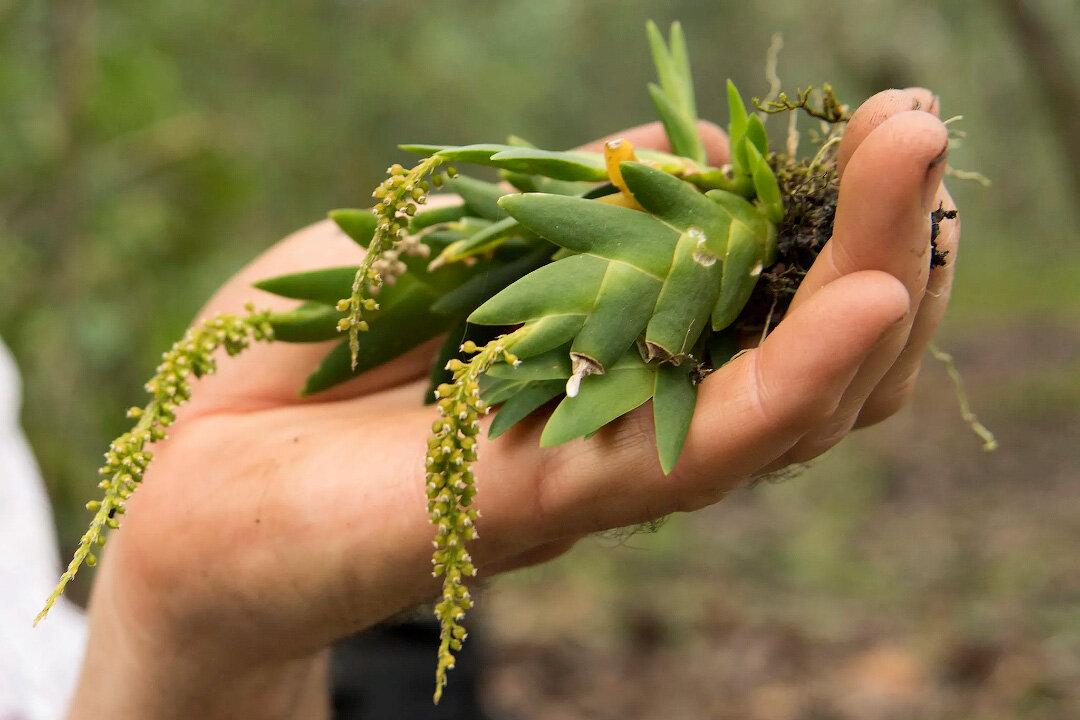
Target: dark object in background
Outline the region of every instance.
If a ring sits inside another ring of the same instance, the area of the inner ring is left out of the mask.
[[[477,688],[482,660],[482,642],[470,642],[458,653],[455,671],[450,681],[451,692],[446,693],[438,706],[431,703],[432,678],[431,673],[434,651],[438,644],[439,624],[433,619],[382,625],[344,640],[333,647],[331,663],[331,685],[333,717],[339,720],[491,720],[479,705]]]

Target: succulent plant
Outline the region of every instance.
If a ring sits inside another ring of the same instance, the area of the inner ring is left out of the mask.
[[[132,430],[113,444],[102,467],[104,499],[87,504],[95,518],[39,620],[113,527],[151,458],[146,446],[163,437],[177,407],[191,394],[187,378],[214,371],[213,352],[221,345],[233,355],[253,340],[310,343],[342,338],[305,380],[301,393],[317,394],[442,335],[446,338],[435,358],[426,400],[438,408],[427,447],[424,481],[434,534],[433,574],[444,581],[435,612],[442,626],[434,693],[437,702],[466,634],[462,621],[472,604],[465,582],[476,573],[467,544],[477,537],[474,466],[483,415],[495,412],[487,437],[496,438],[542,408],[551,408],[539,442],[549,447],[587,436],[651,400],[658,457],[664,473],[675,467],[694,412],[698,382],[734,355],[748,335],[763,336],[780,320],[805,271],[830,234],[837,194],[834,153],[849,113],[830,88],[775,94],[750,112],[733,83],[727,82],[729,163],[710,167],[698,131],[695,98],[685,41],[677,22],[666,40],[652,22],[647,30],[659,82],[647,87],[670,142],[671,152],[635,148],[625,139],[612,139],[598,152],[542,150],[516,137],[503,144],[400,146],[424,157],[410,169],[395,163],[374,193],[374,208],[334,210],[329,217],[367,252],[360,264],[284,275],[255,283],[257,288],[300,301],[292,311],[217,317],[194,329],[168,353],[147,388],[152,397]],[[805,111],[820,125],[816,152],[806,159],[770,147],[763,119],[773,112]],[[502,182],[488,182],[458,173],[463,164],[496,168]],[[435,189],[452,193],[458,201],[430,209],[424,206]]]

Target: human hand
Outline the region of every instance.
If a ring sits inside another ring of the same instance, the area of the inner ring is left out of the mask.
[[[420,404],[433,347],[429,345],[314,398],[297,398],[297,386],[326,350],[325,345],[258,345],[196,384],[195,399],[184,408],[130,506],[123,531],[114,537],[93,589],[89,653],[71,717],[316,717],[326,713],[325,649],[330,643],[435,595],[439,584],[430,577],[430,538],[423,479],[424,437],[435,413]],[[895,412],[908,398],[922,353],[946,305],[953,264],[929,274],[929,212],[949,199],[941,185],[947,136],[929,92],[916,90],[884,92],[867,101],[851,120],[840,150],[841,188],[834,236],[808,274],[787,316],[763,343],[714,372],[701,384],[696,414],[681,458],[673,473],[664,477],[656,459],[648,410],[634,412],[591,438],[548,450],[537,447],[542,422],[526,421],[495,443],[481,442],[477,470],[481,518],[473,555],[483,576],[552,558],[586,534],[712,504],[744,479],[817,456],[858,424],[874,423]],[[289,237],[251,264],[218,293],[205,312],[236,311],[247,299],[275,309],[288,303],[250,288],[253,281],[285,272],[354,263],[360,250],[326,222]],[[635,145],[663,147],[662,131],[655,124],[624,133]],[[723,163],[727,143],[713,126],[702,126],[712,162]],[[938,244],[955,255],[958,224],[944,224]]]

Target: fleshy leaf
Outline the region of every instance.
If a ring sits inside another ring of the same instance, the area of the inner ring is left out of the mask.
[[[444,293],[432,306],[433,311],[446,315],[463,316],[472,312],[486,300],[520,278],[544,265],[550,255],[550,245],[509,261],[490,265],[488,269],[476,273],[458,286]]]
[[[334,307],[339,299],[349,295],[357,267],[353,265],[286,274],[254,282],[254,287],[281,296],[293,299],[316,302]]]
[[[662,278],[669,268],[678,233],[647,213],[585,199],[539,193],[506,195],[499,203],[520,223],[542,237],[562,247],[625,263],[657,278]]]
[[[768,152],[768,144],[767,133],[763,123],[759,116],[755,114],[748,116],[745,137],[754,149],[762,156],[767,156]]]
[[[275,340],[295,343],[318,342],[334,339],[341,336],[336,324],[342,315],[334,307],[319,303],[306,303],[290,311],[271,313],[268,319],[274,331]]]
[[[593,255],[574,255],[539,268],[520,279],[485,302],[470,315],[469,322],[484,325],[510,325],[523,323],[553,314],[586,314],[592,306],[609,262]]]
[[[553,151],[496,144],[485,144],[458,146],[409,144],[398,146],[403,150],[424,155],[438,154],[448,160],[488,166],[525,174],[538,175],[559,180],[601,182],[607,179],[602,156],[598,153],[579,151]]]
[[[522,361],[516,366],[504,364],[495,365],[488,371],[487,375],[494,378],[515,381],[532,382],[548,380],[560,380],[564,381],[571,376],[571,367],[568,355],[564,349],[557,348]]]
[[[647,88],[673,150],[678,154],[690,158],[699,163],[705,164],[705,153],[697,132],[696,120],[687,116],[684,112],[674,105],[669,97],[659,86],[650,83]]]
[[[720,293],[712,315],[712,326],[715,331],[728,326],[736,319],[750,297],[764,267],[769,243],[775,244],[775,232],[773,226],[767,222],[753,226],[740,223],[733,223],[723,262],[723,273]]]
[[[726,84],[729,119],[728,134],[732,148],[745,134],[749,118],[746,109],[745,104],[732,80],[728,79]]]
[[[583,326],[586,316],[582,314],[550,314],[528,323],[529,329],[524,338],[516,343],[513,349],[514,354],[521,359],[533,357],[570,342]]]
[[[764,157],[752,144],[748,149],[749,159],[752,169],[752,175],[756,196],[770,221],[774,223],[780,223],[784,216],[784,208],[777,179]]]
[[[359,245],[366,248],[374,235],[377,219],[371,209],[337,209],[329,212],[328,217],[348,236]]]
[[[450,243],[443,249],[429,267],[438,267],[444,264],[460,262],[465,259],[489,252],[501,246],[508,237],[521,232],[522,228],[517,221],[509,217],[504,217],[467,238]]]
[[[459,220],[469,214],[465,204],[452,205],[429,209],[419,213],[410,220],[409,231],[414,234],[433,226]]]
[[[472,214],[494,222],[504,219],[507,214],[498,204],[499,198],[506,194],[505,190],[496,184],[486,182],[463,175],[459,175],[448,183],[446,187],[448,191],[458,194],[464,201],[468,209]]]
[[[539,382],[527,383],[517,392],[505,400],[495,416],[488,430],[488,439],[495,439],[501,435],[549,401],[563,392],[565,383],[560,380],[549,380]]]
[[[661,288],[660,280],[626,263],[610,261],[602,281],[581,330],[577,334],[571,346],[571,353],[586,359],[599,366],[596,370],[602,372],[618,359],[634,342],[647,325]]]
[[[591,434],[615,419],[647,402],[653,395],[655,384],[655,370],[645,365],[636,351],[630,351],[604,374],[587,378],[582,384],[576,397],[567,397],[563,399],[553,413],[542,433],[540,443],[542,447],[551,447]]]
[[[697,390],[690,377],[691,366],[681,366],[661,365],[656,372],[653,402],[654,425],[659,458],[663,472],[667,475],[673,469],[681,453],[690,425],[696,404]]]
[[[399,356],[423,342],[437,336],[453,324],[453,319],[429,311],[436,294],[421,282],[399,283],[400,290],[393,302],[383,301],[377,316],[373,314],[368,331],[361,335],[361,350],[355,370],[351,369],[351,354],[346,339],[324,357],[319,366],[308,378],[302,391],[302,395],[310,395],[326,389]]]
[[[697,133],[696,122],[696,111],[692,78],[681,25],[677,22],[672,24],[669,35],[670,40],[667,44],[654,22],[647,23],[647,31],[659,85],[650,84],[649,91],[674,152],[704,165],[706,159],[703,146]]]

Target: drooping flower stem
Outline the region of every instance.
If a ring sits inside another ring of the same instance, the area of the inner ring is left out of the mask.
[[[229,357],[237,355],[255,341],[270,341],[273,336],[268,311],[257,311],[249,304],[244,315],[219,314],[188,330],[184,337],[165,353],[154,375],[144,386],[152,398],[144,408],[132,407],[127,416],[138,419],[134,427],[113,441],[105,455],[105,463],[98,471],[102,479],[98,485],[104,492],[102,499],[88,502],[86,507],[95,513],[70,562],[34,621],[35,625],[44,618],[83,564],[94,566],[98,560],[92,549],[105,543],[107,530],[119,528],[126,501],[139,485],[152,458],[147,446],[166,437],[166,430],[176,419],[176,410],[191,397],[191,378],[211,374],[216,370],[217,362],[213,355],[217,349],[224,348]]]
[[[400,253],[420,254],[427,249],[416,243],[409,244],[408,225],[418,206],[426,202],[430,188],[426,178],[445,163],[445,158],[437,154],[428,157],[409,170],[396,163],[387,169],[388,177],[374,191],[372,196],[378,201],[372,210],[377,219],[375,231],[355,275],[350,296],[337,302],[337,311],[348,313],[338,322],[338,331],[348,332],[352,368],[356,368],[359,350],[359,333],[369,329],[362,313],[378,309],[378,303],[369,295],[388,279],[404,272],[405,268],[399,257]],[[447,168],[447,174],[453,176],[457,173],[453,168]],[[440,184],[441,175],[432,180],[436,185]]]
[[[464,544],[478,537],[474,524],[478,516],[476,509],[471,506],[476,493],[472,464],[477,460],[476,446],[481,417],[490,409],[480,396],[479,377],[498,362],[517,363],[517,358],[510,353],[511,346],[525,335],[524,327],[479,347],[470,341],[461,346],[462,352],[474,354],[468,362],[451,359],[446,367],[453,375],[453,382],[439,385],[435,392],[440,417],[433,425],[426,458],[426,478],[429,516],[436,529],[433,558],[433,576],[443,578],[442,595],[434,610],[441,626],[434,699],[438,703],[447,682],[447,673],[455,664],[454,652],[460,650],[467,634],[461,622],[473,603],[463,581],[475,575],[476,569]]]

